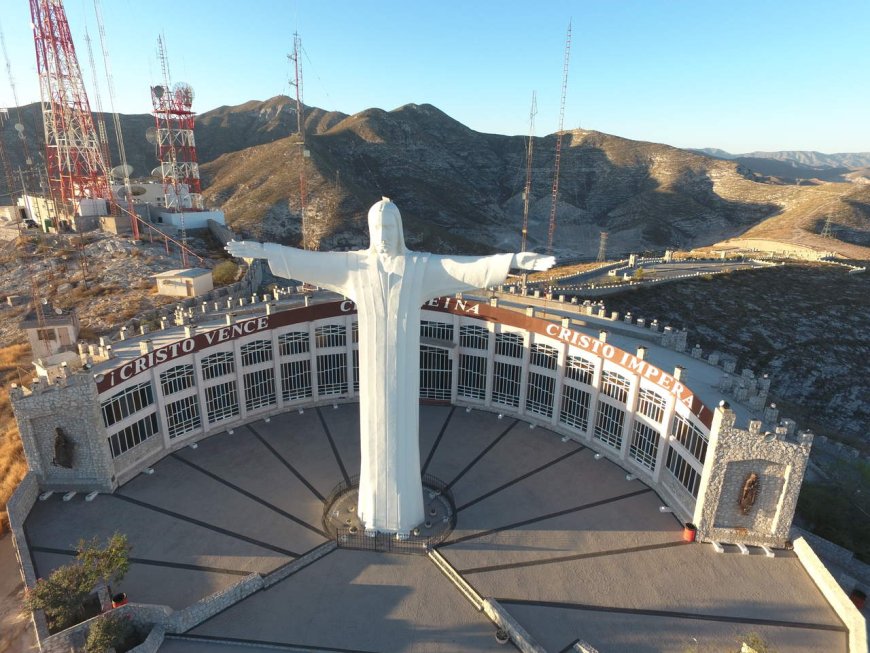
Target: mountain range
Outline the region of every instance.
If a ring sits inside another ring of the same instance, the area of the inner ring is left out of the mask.
[[[295,244],[301,241],[300,172],[305,172],[306,241],[325,250],[366,246],[366,208],[382,196],[390,196],[401,209],[409,247],[440,252],[471,252],[511,251],[520,245],[528,138],[474,132],[433,106],[409,104],[391,111],[370,109],[351,115],[304,106],[304,141],[297,132],[296,104],[282,95],[269,100],[222,107],[197,117],[196,136],[206,203],[224,210],[229,224],[244,236]],[[749,157],[736,159],[724,152],[703,153],[578,129],[563,134],[554,250],[562,257],[589,258],[597,254],[601,232],[608,232],[608,253],[705,246],[735,236],[777,239],[842,251],[849,256],[870,258],[862,248],[870,246],[870,189],[861,173],[844,164],[862,164],[865,154],[835,155],[844,165],[814,168],[816,176],[777,174],[743,162],[748,158],[797,169],[788,159]],[[551,206],[556,134],[533,138],[534,151],[528,232],[530,248],[546,249]],[[121,116],[128,160],[137,176],[147,176],[157,164],[153,149],[143,135],[154,119],[146,114]],[[40,106],[31,104],[19,111],[32,150],[41,151]],[[0,132],[15,167],[22,162],[21,148],[10,119]],[[828,218],[833,222],[835,240],[817,236]],[[835,180],[823,179],[824,173],[844,169]],[[803,167],[824,159],[807,157]],[[110,151],[117,151],[110,132]]]
[[[776,151],[770,152],[758,151],[741,154],[733,154],[717,148],[704,148],[693,151],[717,158],[736,161],[757,172],[778,178],[789,183],[814,184],[823,181],[841,182],[858,181],[866,184],[870,179],[870,152],[828,154],[812,151]]]
[[[727,159],[739,159],[743,158],[762,159],[780,161],[796,167],[801,167],[814,169],[839,168],[856,169],[870,167],[870,152],[844,153],[827,154],[815,151],[757,151],[740,154],[733,154],[717,148],[703,148],[696,151],[718,158]]]

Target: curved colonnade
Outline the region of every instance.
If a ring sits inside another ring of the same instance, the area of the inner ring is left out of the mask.
[[[421,322],[421,401],[465,406],[518,417],[530,424],[543,426],[585,444],[654,488],[685,521],[694,513],[712,419],[711,413],[679,379],[679,370],[669,374],[645,361],[643,348],[634,355],[608,344],[604,332],[598,338],[534,316],[532,309],[523,314],[478,301],[444,297],[425,304]],[[96,376],[103,426],[118,485],[171,452],[210,435],[271,415],[315,405],[358,401],[358,341],[354,305],[348,300],[289,310],[237,321],[199,333],[189,328],[185,338],[152,350],[149,340],[140,343],[142,354]]]

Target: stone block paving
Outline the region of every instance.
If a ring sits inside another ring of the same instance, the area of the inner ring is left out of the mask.
[[[608,460],[595,460],[587,447],[506,416],[451,406],[421,406],[421,466],[449,485],[458,509],[458,527],[438,550],[482,596],[496,598],[547,651],[563,651],[579,637],[604,651],[736,650],[740,636],[757,631],[780,651],[847,651],[845,629],[791,553],[779,552],[773,560],[758,554],[742,556],[731,546],[718,555],[708,546],[681,542],[682,529],[672,515],[660,513],[657,494]],[[25,526],[40,575],[67,561],[78,539],[126,532],[133,546],[133,566],[120,588],[134,600],[181,608],[234,583],[251,570],[265,574],[324,542],[320,521],[324,498],[339,481],[359,473],[358,405],[341,405],[294,411],[208,438],[195,449],[183,449],[157,463],[153,476],[141,475],[115,492],[86,503],[79,497],[66,504],[57,497],[37,503]],[[485,651],[495,647],[494,626],[468,602],[427,558],[338,549],[267,589],[257,592],[179,637],[169,637],[160,650],[182,653],[216,650],[245,653],[267,646],[285,650],[433,652]]]

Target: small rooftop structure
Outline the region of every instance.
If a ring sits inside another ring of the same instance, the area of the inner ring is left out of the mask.
[[[157,290],[158,294],[166,296],[191,297],[197,296],[211,291],[214,287],[211,270],[201,268],[174,269],[153,276],[157,282]]]
[[[82,367],[82,363],[80,355],[73,351],[63,351],[45,358],[38,358],[32,362],[38,378],[51,379],[56,377],[65,375],[65,370],[73,371]]]
[[[47,358],[60,352],[73,350],[78,337],[80,326],[77,314],[74,309],[61,309],[44,302],[41,309],[44,318],[40,320],[35,309],[31,310],[21,321],[20,326],[25,332],[32,349],[34,359]]]

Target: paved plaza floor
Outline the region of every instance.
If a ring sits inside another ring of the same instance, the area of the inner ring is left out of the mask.
[[[782,651],[847,651],[847,631],[791,552],[741,554],[734,546],[718,554],[708,545],[682,543],[682,527],[672,515],[659,512],[662,502],[652,490],[580,444],[506,416],[448,406],[421,407],[421,451],[423,470],[450,485],[457,509],[457,526],[438,550],[482,596],[497,599],[543,648],[556,653],[582,638],[603,652],[737,651],[741,638],[754,631]],[[338,483],[359,472],[358,406],[349,404],[294,411],[219,434],[163,458],[149,475],[142,474],[109,495],[63,502],[59,494],[37,503],[24,526],[38,576],[70,561],[79,539],[125,532],[132,546],[131,570],[116,591],[125,591],[133,602],[163,604],[178,610],[255,572],[266,574],[328,541],[321,522],[325,499]],[[186,653],[215,650],[248,653],[266,645],[286,650],[456,653],[497,649],[494,624],[474,608],[427,557],[338,549],[269,588],[257,592],[182,635],[167,637],[160,651]]]

